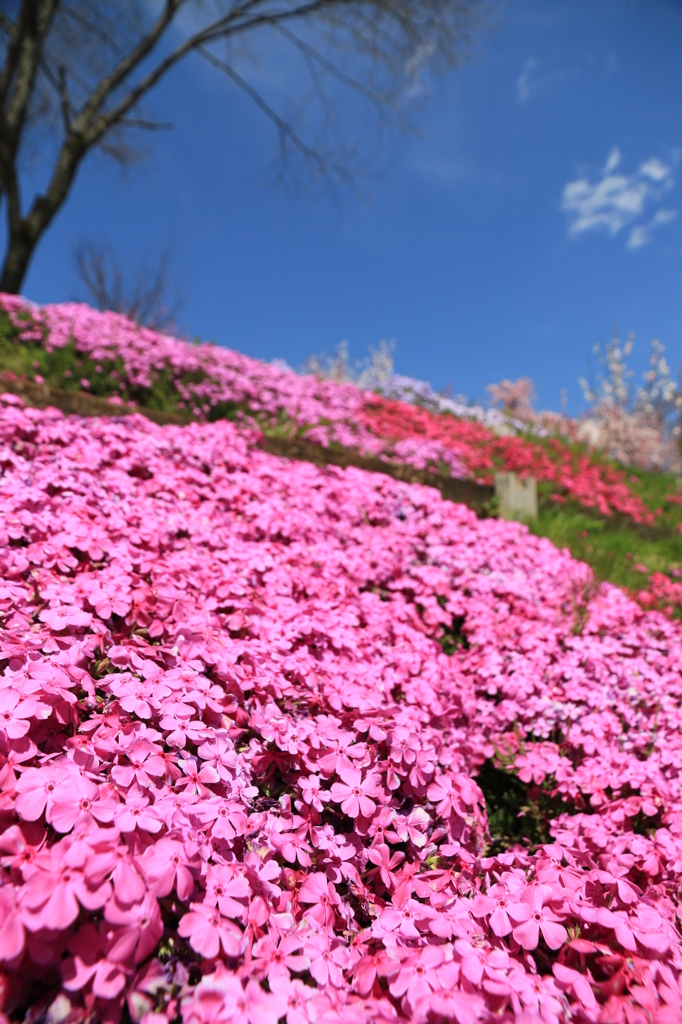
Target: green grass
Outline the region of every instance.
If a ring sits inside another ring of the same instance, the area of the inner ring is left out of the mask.
[[[499,763],[499,759],[489,759],[480,767],[476,780],[485,798],[490,840],[487,855],[495,855],[518,844],[527,846],[533,853],[538,846],[552,841],[549,829],[551,821],[568,809],[560,797],[553,795],[553,780],[548,778],[542,786],[522,782],[510,764]]]
[[[655,526],[641,526],[624,516],[604,517],[575,503],[557,504],[549,498],[550,485],[539,484],[539,518],[528,526],[535,535],[547,537],[559,548],[568,548],[574,557],[589,564],[598,580],[606,580],[632,591],[646,589],[650,572],[662,572],[674,578],[674,570],[682,570],[682,535],[677,528],[682,519],[682,507],[664,501],[665,496],[676,491],[675,477],[639,471],[633,474],[640,481],[632,487],[652,509],[664,508]]]

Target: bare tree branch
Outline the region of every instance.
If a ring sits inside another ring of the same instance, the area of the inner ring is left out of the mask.
[[[171,274],[172,250],[168,244],[163,247],[154,261],[141,262],[134,271],[124,274],[120,265],[104,245],[92,241],[80,240],[74,248],[74,260],[78,277],[91,303],[101,310],[110,310],[123,314],[135,322],[160,330],[176,327],[177,317],[185,302],[184,292]]]
[[[273,123],[277,130],[280,142],[280,153],[283,158],[285,154],[286,143],[290,142],[304,157],[312,161],[317,167],[323,178],[328,181],[330,185],[334,185],[333,175],[337,175],[340,180],[346,180],[348,171],[340,165],[332,164],[328,161],[317,151],[306,144],[294,130],[291,125],[278,114],[249,83],[228,64],[218,59],[201,46],[197,52],[206,59],[210,64],[223,72],[251,98],[256,105]]]
[[[273,28],[303,61],[327,131],[340,132],[343,90],[374,111],[383,125],[392,120],[402,128],[405,91],[427,56],[433,69],[444,69],[456,63],[468,45],[470,32],[487,0],[214,0],[218,12],[207,18],[202,0],[163,0],[155,15],[148,0],[20,0],[5,4],[0,19],[0,201],[5,207],[8,241],[0,289],[18,291],[37,243],[68,195],[83,158],[97,146],[124,163],[134,156],[127,133],[165,129],[171,124],[140,110],[142,103],[160,81],[189,55],[196,52],[248,96],[277,130],[281,167],[294,151],[333,189],[352,183],[352,163],[297,128],[296,119],[280,113],[261,88],[243,74],[234,53],[217,54],[216,45],[261,39],[260,29]],[[41,125],[59,138],[47,186],[23,210],[21,196],[21,162],[26,132]],[[179,11],[186,11],[190,20],[179,26]]]

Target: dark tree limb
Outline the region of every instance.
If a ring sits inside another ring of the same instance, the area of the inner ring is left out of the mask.
[[[14,292],[20,290],[34,249],[68,195],[84,157],[97,146],[124,161],[131,153],[118,138],[122,132],[165,129],[169,124],[141,113],[140,106],[157,84],[190,54],[196,53],[225,75],[249,97],[276,128],[282,161],[293,148],[332,189],[351,181],[350,168],[306,139],[237,68],[233,59],[215,53],[215,44],[255,37],[257,31],[268,27],[277,31],[302,58],[322,108],[331,123],[333,111],[327,84],[331,80],[371,105],[383,120],[391,108],[402,121],[396,98],[418,55],[436,50],[447,67],[458,59],[483,0],[222,0],[216,0],[219,12],[171,43],[171,33],[181,9],[194,10],[200,20],[203,7],[192,0],[164,0],[160,12],[152,18],[145,0],[17,0],[14,20],[4,10],[0,15],[0,203],[4,204],[7,228],[7,252],[0,276],[0,290]],[[46,188],[22,208],[20,160],[24,135],[38,115],[50,90],[62,133]],[[324,51],[327,44],[341,56],[350,54],[348,70]]]

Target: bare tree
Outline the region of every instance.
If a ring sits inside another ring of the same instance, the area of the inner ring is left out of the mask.
[[[144,261],[125,272],[110,250],[101,244],[90,240],[80,240],[74,248],[74,260],[78,277],[93,305],[102,310],[112,310],[125,315],[135,322],[160,330],[176,328],[178,315],[185,301],[184,293],[171,273],[172,253],[170,245],[164,246],[153,260]]]
[[[282,161],[296,153],[330,185],[346,181],[349,173],[349,149],[321,146],[298,127],[297,118],[279,112],[245,70],[244,49],[262,53],[264,34],[269,32],[299,55],[318,101],[328,120],[334,122],[339,109],[339,91],[348,90],[386,121],[401,119],[405,98],[418,93],[425,67],[433,75],[457,63],[467,50],[472,29],[481,18],[486,0],[0,0],[0,202],[4,203],[7,226],[7,248],[0,278],[0,291],[18,292],[37,244],[68,195],[83,158],[96,147],[125,163],[134,151],[134,133],[167,127],[140,108],[155,86],[188,56],[199,55],[247,94],[276,127]],[[36,131],[40,131],[40,156],[52,153],[46,182],[27,203],[22,196],[26,158]]]

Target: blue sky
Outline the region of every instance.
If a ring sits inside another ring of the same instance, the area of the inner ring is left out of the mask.
[[[396,369],[481,400],[489,382],[526,375],[534,378],[540,406],[558,408],[563,386],[573,413],[583,407],[577,378],[586,374],[593,343],[609,339],[613,325],[636,335],[633,365],[641,372],[652,336],[662,340],[673,368],[682,368],[682,59],[682,3],[678,0],[508,0],[490,30],[477,38],[475,58],[436,87],[418,117],[420,136],[394,137],[382,157],[383,174],[369,184],[366,199],[344,198],[340,208],[325,198],[301,198],[263,183],[275,146],[272,128],[244,97],[202,65],[188,64],[163,86],[153,105],[175,121],[175,130],[156,138],[152,157],[124,174],[99,156],[90,157],[34,260],[23,292],[38,302],[69,300],[78,290],[69,251],[79,237],[99,239],[132,264],[170,239],[190,298],[180,318],[187,331],[265,359],[283,358],[296,367],[311,353],[330,352],[344,339],[356,359],[383,338],[396,338]]]

